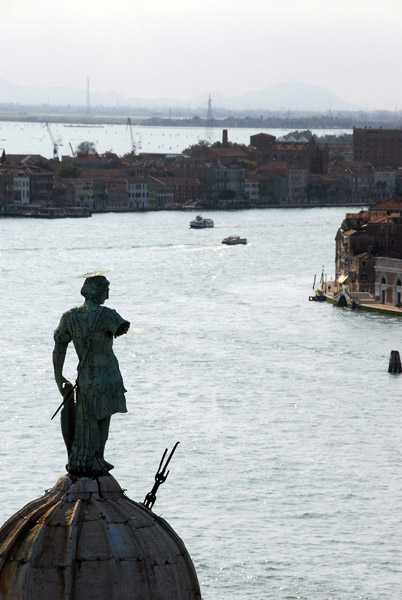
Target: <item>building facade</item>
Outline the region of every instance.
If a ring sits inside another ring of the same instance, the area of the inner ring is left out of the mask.
[[[368,162],[377,167],[388,167],[395,168],[402,167],[402,129],[393,129],[353,128],[353,161]]]

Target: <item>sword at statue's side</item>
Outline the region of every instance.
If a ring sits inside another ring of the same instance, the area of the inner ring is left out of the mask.
[[[62,408],[66,402],[74,392],[77,388],[77,381],[73,387],[70,383],[70,387],[69,391],[67,391],[65,397],[64,395],[63,400],[62,402],[57,409],[51,418],[52,421],[54,417],[55,417]]]

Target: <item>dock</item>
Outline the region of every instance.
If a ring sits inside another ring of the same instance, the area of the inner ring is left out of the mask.
[[[350,292],[340,288],[335,281],[325,282],[323,286],[319,285],[317,289],[317,296],[324,297],[327,302],[340,307],[348,308],[354,310],[361,310],[397,316],[402,316],[402,307],[385,304],[377,302],[374,296],[368,292]]]

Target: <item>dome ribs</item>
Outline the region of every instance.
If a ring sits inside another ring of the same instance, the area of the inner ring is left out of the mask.
[[[83,507],[83,501],[78,498],[71,513],[71,518],[68,525],[69,531],[66,553],[65,591],[65,598],[62,600],[74,600],[74,578],[76,562],[77,548],[77,542],[79,535],[79,526],[80,518]]]
[[[181,539],[167,523],[142,504],[135,502],[126,496],[115,479],[109,475],[94,478],[62,476],[55,486],[41,498],[30,503],[12,517],[0,530],[0,600],[197,600],[201,599],[199,585],[193,564]]]

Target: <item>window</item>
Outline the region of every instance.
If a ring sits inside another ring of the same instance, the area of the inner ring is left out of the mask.
[[[360,277],[361,281],[367,281],[367,274],[365,273],[361,273]]]
[[[367,263],[367,261],[366,260],[362,260],[362,264],[361,262],[362,267],[366,267]]]

